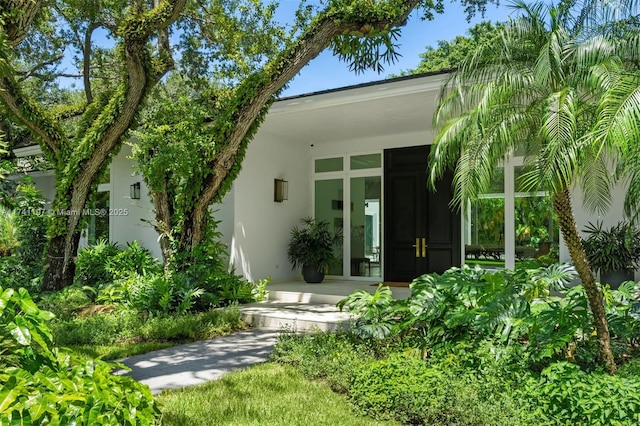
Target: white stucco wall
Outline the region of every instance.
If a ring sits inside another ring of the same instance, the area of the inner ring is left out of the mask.
[[[364,138],[345,140],[315,144],[310,147],[310,156],[321,156],[337,154],[367,152],[371,151],[430,144],[433,139],[433,133],[428,130],[423,132],[417,132],[398,134],[392,136],[386,135]]]
[[[154,219],[154,208],[146,185],[141,176],[134,173],[133,168],[135,164],[134,160],[130,159],[131,153],[131,146],[125,144],[122,149],[112,162],[110,175],[111,209],[114,213],[110,218],[110,240],[124,245],[129,242],[136,240],[152,252],[155,257],[161,260],[161,253],[158,241],[158,234],[153,227]],[[217,229],[223,233],[222,241],[230,247],[233,233],[233,190],[225,198],[222,205],[214,205],[211,209],[216,220],[222,220]],[[141,197],[138,201],[130,199],[130,185],[140,181],[141,187]]]
[[[299,223],[300,218],[311,215],[311,194],[309,162],[309,147],[305,144],[285,141],[258,133],[254,141],[250,143],[241,171],[234,185],[235,191],[234,203],[235,225],[231,250],[231,259],[236,271],[252,281],[271,276],[273,281],[281,281],[298,277],[300,272],[291,270],[286,253],[291,228]],[[273,201],[274,181],[277,178],[288,181],[288,200],[279,203]]]
[[[572,189],[572,206],[578,229],[583,237],[587,237],[582,231],[589,222],[593,223],[602,222],[604,227],[607,228],[616,225],[619,221],[624,220],[623,204],[626,190],[626,183],[620,182],[614,188],[612,192],[612,200],[611,207],[604,213],[599,213],[590,211],[584,207],[582,190],[578,187]],[[560,261],[569,261],[570,257],[567,249],[565,245],[561,245],[560,250]],[[636,271],[635,276],[635,280],[640,280],[640,271]]]
[[[144,247],[150,250],[156,258],[161,259],[161,253],[158,241],[158,235],[152,226],[154,222],[153,205],[148,195],[148,190],[141,176],[134,174],[133,169],[135,162],[131,158],[131,146],[125,144],[111,163],[110,178],[111,204],[110,208],[113,213],[110,217],[110,241],[124,245],[136,240]],[[130,198],[130,186],[139,181],[141,185],[141,197],[138,201]]]
[[[55,177],[53,171],[48,172],[35,172],[28,174],[33,180],[35,187],[42,191],[44,198],[48,201],[45,205],[45,209],[49,209],[55,194]]]

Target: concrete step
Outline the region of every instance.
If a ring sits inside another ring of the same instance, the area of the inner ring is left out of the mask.
[[[332,331],[349,326],[350,313],[342,312],[332,303],[315,303],[274,300],[239,306],[242,319],[256,328],[281,329],[289,329],[293,331]]]
[[[309,292],[295,291],[269,290],[269,300],[282,302],[293,303],[330,304],[335,306],[340,301],[347,296],[325,294],[321,294]]]

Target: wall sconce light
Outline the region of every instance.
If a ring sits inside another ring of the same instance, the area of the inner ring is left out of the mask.
[[[274,179],[274,202],[282,202],[288,199],[288,181],[281,179]]]
[[[130,185],[130,198],[133,199],[140,199],[140,192],[141,186],[140,182],[133,183],[135,184]]]

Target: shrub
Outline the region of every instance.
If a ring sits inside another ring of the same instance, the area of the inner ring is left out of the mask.
[[[5,257],[0,257],[0,287],[17,289],[21,288],[25,288],[29,291],[34,293],[39,291],[41,281],[39,276],[40,266],[31,266],[25,262],[16,255]]]
[[[20,244],[18,237],[18,228],[16,215],[8,209],[0,205],[0,256],[5,257],[9,256]]]
[[[124,279],[136,275],[157,274],[161,272],[162,268],[158,261],[152,256],[150,251],[144,248],[136,241],[128,244],[124,250],[115,243],[110,243],[105,240],[99,240],[96,244],[79,250],[78,256],[76,260],[76,283],[98,288],[102,287],[119,279]]]
[[[350,391],[353,404],[363,413],[379,419],[393,418],[405,424],[466,425],[533,425],[538,423],[527,412],[527,406],[512,398],[509,392],[504,392],[505,386],[498,380],[482,375],[477,376],[470,370],[459,369],[451,365],[439,364],[433,366],[420,359],[402,354],[395,354],[386,359],[371,363],[357,373]]]
[[[106,269],[111,275],[113,280],[124,278],[133,275],[138,275],[157,274],[161,272],[162,268],[159,262],[154,258],[149,250],[141,246],[137,240],[127,244],[126,249],[115,254],[107,259]]]
[[[56,344],[61,346],[78,345],[103,345],[126,341],[137,335],[137,331],[141,328],[147,318],[135,311],[129,310],[118,310],[108,314],[101,314],[84,317],[77,317],[52,321],[51,327],[54,335]]]
[[[70,318],[79,309],[87,306],[91,304],[91,299],[84,290],[77,285],[73,285],[64,288],[59,291],[48,293],[40,293],[38,302],[41,307],[54,313],[57,318]]]
[[[551,365],[543,371],[539,379],[531,379],[527,382],[523,397],[528,399],[536,406],[549,424],[581,424],[597,426],[602,425],[636,425],[640,423],[640,380],[637,376],[619,377],[600,372],[585,373],[576,365],[565,362],[559,362]]]
[[[98,287],[112,282],[114,278],[112,271],[107,268],[110,259],[122,251],[117,244],[109,242],[105,240],[99,240],[96,244],[79,250],[76,260],[76,272],[75,279],[77,284]]]
[[[105,314],[99,314],[87,317],[52,321],[52,329],[56,343],[61,346],[82,345],[108,345],[133,341],[138,342],[163,342],[168,341],[179,342],[211,338],[244,327],[238,308],[230,307],[197,314],[162,316],[152,316],[132,310],[118,310]]]
[[[12,193],[11,198],[2,200],[12,211],[5,207],[0,207],[0,251],[2,255],[0,259],[0,287],[19,289],[23,286],[33,292],[38,292],[40,288],[40,276],[43,263],[43,256],[47,241],[46,232],[48,224],[48,218],[44,213],[44,199],[40,191],[25,179],[25,183],[18,184],[15,193]]]
[[[321,332],[314,335],[298,335],[293,332],[285,332],[280,335],[277,344],[271,354],[271,359],[276,362],[294,365],[307,377],[317,379],[326,379],[334,391],[347,392],[351,385],[355,373],[359,366],[384,355],[395,346],[392,342],[367,341],[349,332],[340,331],[335,333]]]
[[[544,268],[507,270],[490,272],[477,268],[453,268],[442,274],[429,274],[416,278],[411,285],[411,295],[405,300],[394,300],[389,289],[381,285],[373,295],[361,290],[342,300],[337,306],[357,314],[354,331],[362,337],[383,338],[402,338],[407,344],[424,351],[453,343],[467,341],[480,341],[493,336],[503,344],[523,346],[526,350],[523,354],[539,371],[554,361],[567,358],[583,366],[594,368],[597,354],[593,323],[584,289],[580,286],[567,288],[568,281],[575,275],[572,267],[555,264]],[[611,332],[616,339],[613,346],[619,359],[627,357],[630,350],[640,344],[640,314],[637,303],[640,285],[631,282],[623,284],[618,290],[605,289],[607,312]],[[564,295],[564,297],[552,296],[551,290]]]
[[[35,187],[36,186],[28,181],[18,185],[16,197],[16,206],[19,213],[17,222],[18,224],[17,234],[20,244],[16,251],[17,257],[27,264],[35,268],[35,275],[29,276],[32,278],[40,274],[47,243],[47,230],[49,222],[49,218],[44,212],[45,200],[42,192]]]
[[[1,389],[0,424],[157,424],[160,413],[147,386],[140,384],[128,377],[110,374],[114,368],[124,366],[97,361],[85,361],[74,355],[60,355],[52,345],[52,334],[46,322],[54,316],[49,312],[40,310],[33,302],[25,289],[0,289],[0,342],[0,364],[3,368],[0,377]]]
[[[434,351],[429,359],[424,360],[408,353],[398,342],[387,340],[365,340],[349,332],[339,332],[300,336],[290,332],[282,334],[270,357],[274,361],[293,365],[307,377],[326,380],[334,390],[349,394],[352,404],[362,413],[380,419],[394,418],[404,423],[412,424],[535,425],[536,421],[529,413],[527,401],[512,397],[514,390],[530,375],[522,372],[521,365],[516,362],[522,354],[507,348],[499,349],[490,341],[478,347],[462,344]]]

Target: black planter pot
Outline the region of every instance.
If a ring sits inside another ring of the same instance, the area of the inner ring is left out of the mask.
[[[324,278],[324,273],[318,270],[316,267],[308,265],[304,265],[302,269],[302,273],[304,280],[308,283],[321,283]]]
[[[634,271],[628,270],[617,270],[615,271],[601,272],[600,277],[600,282],[603,284],[609,284],[612,289],[618,289],[621,283],[627,281],[634,281]]]

